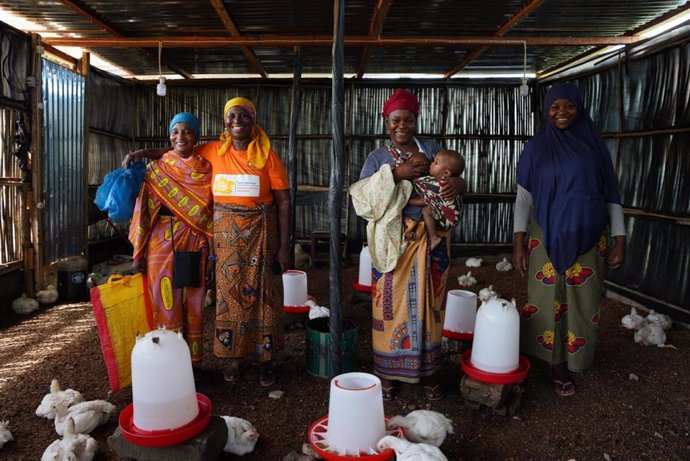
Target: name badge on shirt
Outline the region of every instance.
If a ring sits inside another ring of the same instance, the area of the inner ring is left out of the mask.
[[[260,193],[260,177],[255,175],[218,174],[215,177],[213,185],[213,196],[248,197],[259,197]]]

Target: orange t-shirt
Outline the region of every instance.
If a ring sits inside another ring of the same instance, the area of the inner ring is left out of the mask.
[[[217,152],[221,144],[219,140],[206,143],[196,146],[195,151],[212,164],[212,189],[214,201],[220,203],[228,203],[253,207],[260,203],[269,203],[273,201],[272,190],[284,190],[289,188],[289,182],[285,168],[276,152],[271,149],[264,168],[260,169],[248,165],[247,151],[237,151],[231,146],[224,156],[218,156]]]

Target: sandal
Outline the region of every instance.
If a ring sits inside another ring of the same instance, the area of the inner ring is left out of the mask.
[[[382,399],[385,401],[390,401],[395,398],[396,390],[396,386],[392,381],[383,379],[381,380],[382,390]]]
[[[234,383],[238,382],[242,375],[243,367],[244,369],[244,364],[240,364],[239,359],[230,359],[230,362],[223,376],[225,382]]]
[[[553,379],[552,381],[554,386],[555,391],[559,396],[564,397],[572,396],[576,392],[574,383],[570,380]]]
[[[439,384],[434,385],[423,385],[423,389],[425,397],[428,401],[438,401],[443,399],[444,397],[443,393]]]
[[[276,383],[277,377],[271,360],[266,362],[262,362],[259,366],[259,383],[261,387],[266,388],[272,386]]]

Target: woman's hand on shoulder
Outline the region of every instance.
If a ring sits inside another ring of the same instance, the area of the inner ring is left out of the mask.
[[[448,200],[452,200],[456,198],[456,197],[465,193],[466,186],[465,179],[458,177],[452,177],[439,180],[440,186],[440,194],[443,199]]]

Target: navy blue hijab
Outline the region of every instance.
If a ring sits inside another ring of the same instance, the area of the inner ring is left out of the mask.
[[[571,84],[558,84],[549,89],[544,100],[544,126],[525,146],[518,165],[517,183],[533,195],[533,217],[543,230],[545,248],[557,272],[561,274],[574,263],[577,257],[593,248],[598,242],[602,233],[608,224],[608,203],[620,204],[618,185],[610,154],[598,130],[585,108],[578,88]],[[550,122],[548,115],[551,106],[556,99],[566,99],[577,105],[577,118],[569,128],[562,130]]]

